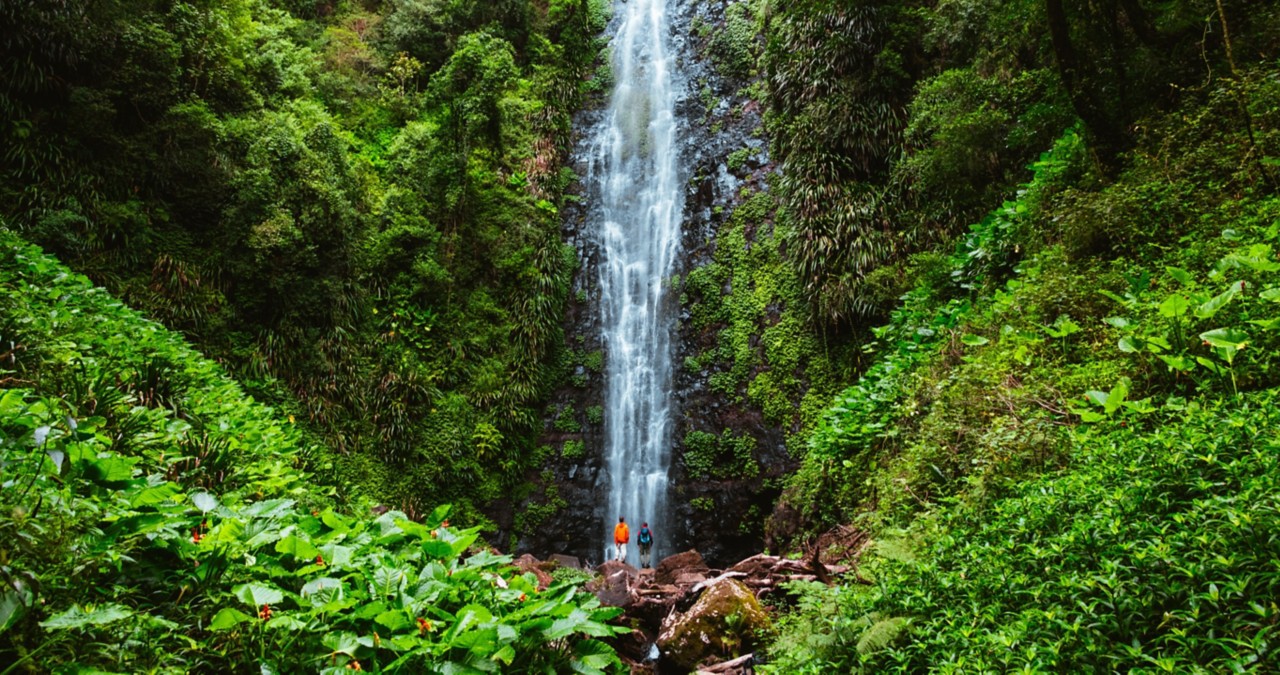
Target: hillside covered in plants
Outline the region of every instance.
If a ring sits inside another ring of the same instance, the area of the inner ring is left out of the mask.
[[[626,672],[683,672],[667,654],[623,664],[616,651],[648,652],[643,623],[586,574],[514,566],[513,554],[594,550],[604,468],[601,335],[585,163],[573,154],[614,87],[611,3],[604,0],[453,2],[445,0],[25,0],[1,5],[0,116],[0,672]],[[1280,670],[1280,358],[1280,6],[1266,0],[667,0],[680,80],[684,236],[677,275],[655,282],[671,291],[677,368],[670,471],[673,532],[657,532],[662,555],[697,546],[722,568],[751,553],[775,554],[811,571],[750,608],[709,623],[715,661],[736,661],[740,672],[1270,672]]]

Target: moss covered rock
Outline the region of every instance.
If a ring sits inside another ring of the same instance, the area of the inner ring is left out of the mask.
[[[710,586],[687,612],[674,614],[664,621],[657,643],[664,659],[677,666],[691,670],[710,657],[730,658],[753,650],[756,633],[770,625],[769,616],[753,593],[743,584],[735,580],[728,579],[719,581]]]

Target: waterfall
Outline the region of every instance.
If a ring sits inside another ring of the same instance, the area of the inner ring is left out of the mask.
[[[625,516],[633,534],[627,560],[638,564],[635,538],[642,521],[647,521],[655,534],[654,559],[671,540],[666,504],[673,416],[671,404],[673,307],[670,284],[679,247],[684,189],[679,170],[680,138],[675,112],[674,57],[668,41],[667,0],[631,0],[616,5],[621,14],[611,50],[615,85],[606,115],[597,127],[589,156],[587,182],[601,255],[599,270],[603,337],[606,349],[604,448],[609,494],[605,519],[606,559],[612,558],[612,532],[619,516]]]

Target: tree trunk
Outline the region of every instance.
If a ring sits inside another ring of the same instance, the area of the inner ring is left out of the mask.
[[[1088,77],[1081,67],[1070,36],[1070,26],[1062,0],[1045,0],[1046,14],[1049,26],[1051,39],[1059,74],[1077,115],[1083,122],[1091,138],[1093,148],[1099,167],[1105,176],[1112,177],[1118,172],[1118,156],[1124,145],[1124,134],[1107,113]]]

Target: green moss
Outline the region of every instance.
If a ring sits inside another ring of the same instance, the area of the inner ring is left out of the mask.
[[[732,480],[753,478],[759,474],[760,468],[755,458],[756,439],[746,434],[738,435],[726,428],[719,436],[707,432],[693,431],[686,434],[681,459],[689,475],[697,480]]]
[[[597,350],[587,353],[582,356],[582,364],[589,370],[594,373],[601,373],[604,367],[604,355],[602,350]]]
[[[565,441],[561,449],[561,456],[567,459],[577,459],[582,457],[585,453],[585,446],[583,440],[573,439]]]
[[[553,422],[553,428],[557,431],[564,433],[577,433],[581,431],[581,425],[576,418],[576,413],[572,407],[566,406],[559,410]]]

